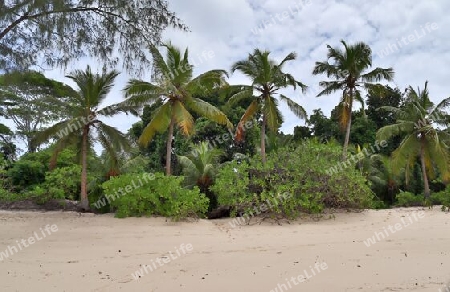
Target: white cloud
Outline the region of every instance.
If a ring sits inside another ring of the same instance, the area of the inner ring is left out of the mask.
[[[311,72],[315,61],[322,61],[326,59],[326,45],[337,46],[342,38],[349,43],[357,41],[364,41],[372,47],[374,54],[373,65],[377,67],[393,67],[396,73],[395,83],[403,90],[408,85],[423,87],[424,82],[428,80],[432,99],[436,102],[449,95],[448,75],[447,70],[450,60],[448,32],[446,28],[450,25],[450,20],[446,15],[450,8],[450,2],[443,0],[399,0],[395,1],[387,0],[352,1],[348,0],[300,0],[290,1],[268,0],[207,0],[172,0],[170,5],[190,28],[191,32],[169,30],[163,35],[165,39],[182,48],[189,47],[192,59],[204,51],[213,51],[215,56],[197,67],[195,73],[216,68],[229,69],[233,62],[245,58],[255,48],[268,49],[273,52],[273,58],[279,60],[291,51],[296,51],[299,59],[285,68],[317,93],[319,80],[327,79],[323,76],[312,76]],[[339,94],[327,97],[316,98],[310,95],[303,96],[289,89],[286,93],[305,107],[310,115],[313,109],[320,108],[328,115],[338,102]],[[426,23],[436,23],[440,28],[382,58],[376,54],[388,46],[424,27]],[[295,126],[303,123],[283,106],[282,110],[285,117],[285,123],[281,129],[286,133],[291,133]],[[128,130],[137,119],[123,116],[110,121],[122,131]],[[118,81],[111,98],[111,102],[121,101],[121,91],[128,77],[124,72]],[[298,13],[292,13],[280,22],[275,15],[296,6],[302,6]],[[46,75],[65,82],[69,82],[58,69]],[[229,79],[231,83],[248,82],[242,75],[236,74]],[[257,35],[252,30],[267,21],[271,23]],[[84,67],[87,62],[83,62],[78,68]]]

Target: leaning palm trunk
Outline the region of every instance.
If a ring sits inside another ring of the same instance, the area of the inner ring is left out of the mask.
[[[174,125],[174,118],[172,115],[171,119],[168,135],[166,147],[166,175],[169,176],[171,175],[171,160],[172,148],[172,144]]]
[[[347,158],[348,145],[349,143],[350,133],[352,120],[351,113],[350,116],[346,126],[346,134],[343,149],[342,159],[344,162]]]
[[[428,179],[426,171],[425,154],[425,150],[423,144],[424,143],[422,143],[420,155],[421,164],[423,177],[424,185],[424,194],[425,198],[429,198],[430,196],[430,191]]]
[[[263,118],[261,128],[261,152],[262,162],[264,163],[266,162],[266,158],[265,141],[265,134],[266,120],[266,116],[264,112],[263,114]]]
[[[352,89],[350,89],[350,93],[349,112],[349,116],[346,127],[346,132],[345,139],[344,143],[343,148],[342,160],[345,161],[347,158],[347,154],[349,142],[350,134],[351,130],[352,118],[352,109],[353,97],[353,93]]]
[[[85,126],[83,130],[82,143],[82,159],[81,164],[82,162],[81,183],[81,200],[80,207],[85,210],[89,210],[89,203],[87,193],[87,161],[88,141],[89,127]]]

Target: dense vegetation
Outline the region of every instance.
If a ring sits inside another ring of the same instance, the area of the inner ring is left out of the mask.
[[[364,42],[350,45],[342,41],[343,48],[328,46],[327,61],[315,63],[312,74],[324,74],[331,79],[319,83],[323,89],[318,96],[339,92],[343,97],[328,118],[319,108],[308,115],[300,104],[277,91],[287,88],[307,90],[307,86],[283,69],[285,62],[295,62],[296,54],[292,52],[279,62],[272,59],[268,51],[256,50],[231,66],[231,73],[238,70],[252,79],[252,86],[229,84],[227,70],[215,69],[193,77],[193,65],[189,63],[189,54],[168,43],[161,47],[149,46],[153,62],[152,81],[130,80],[124,89],[124,101],[102,108],[119,72],[106,70],[101,74],[92,72],[90,68],[66,76],[76,82],[77,89],[46,78],[37,72],[22,68],[0,75],[0,114],[16,124],[15,132],[4,125],[0,125],[1,174],[0,203],[31,200],[37,203],[78,201],[81,209],[97,212],[115,212],[118,217],[160,215],[178,219],[190,216],[203,217],[219,209],[226,210],[232,215],[264,214],[268,216],[294,218],[303,213],[320,213],[327,208],[353,209],[442,204],[444,209],[450,206],[450,116],[447,110],[450,97],[435,105],[430,99],[427,82],[423,89],[408,88],[404,90],[377,83],[382,80],[393,81],[395,71],[391,68],[372,68],[372,51]],[[297,118],[306,120],[306,126],[296,126],[292,136],[280,132],[283,119],[278,101],[284,101]],[[141,119],[124,134],[106,123],[103,117],[112,117],[120,113],[138,115]],[[17,136],[26,142],[26,153],[20,156],[13,140]],[[93,150],[96,145],[104,149],[100,155]],[[354,110],[355,100],[363,106]]]

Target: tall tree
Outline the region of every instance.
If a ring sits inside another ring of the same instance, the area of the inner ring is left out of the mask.
[[[0,5],[0,69],[19,68],[26,68],[43,63],[51,65],[66,65],[70,60],[89,55],[97,58],[104,63],[114,65],[120,60],[114,56],[118,51],[122,57],[124,67],[131,70],[148,63],[143,44],[147,45],[160,42],[161,32],[168,26],[186,28],[169,8],[166,0],[106,0],[100,1],[78,0],[1,0]]]
[[[384,87],[379,84],[375,84],[371,83],[383,80],[391,81],[394,76],[394,72],[392,68],[383,69],[378,67],[368,73],[366,70],[372,67],[372,52],[369,46],[362,42],[357,43],[353,45],[348,45],[342,40],[341,42],[345,49],[333,48],[328,45],[327,61],[321,62],[316,62],[313,71],[313,75],[326,74],[328,78],[335,79],[331,81],[322,81],[318,84],[324,89],[316,96],[328,95],[337,91],[342,91],[342,98],[339,107],[340,123],[342,128],[346,131],[343,150],[342,159],[346,160],[352,121],[352,112],[353,104],[355,100],[360,103],[364,107],[364,100],[361,94],[361,87],[367,89],[371,89],[381,95]]]
[[[395,113],[384,111],[377,110],[381,107],[384,106],[400,107],[404,101],[404,92],[402,92],[397,88],[392,88],[389,86],[385,86],[385,93],[382,99],[377,93],[372,90],[368,90],[367,97],[367,116],[368,120],[372,120],[376,125],[376,129],[379,129],[385,126],[395,123],[396,119]],[[393,151],[400,145],[402,138],[403,137],[397,136],[387,141],[388,143],[387,147],[381,149],[380,153],[389,157]]]
[[[88,153],[96,140],[101,144],[113,161],[117,164],[120,158],[119,154],[130,149],[129,142],[123,133],[101,121],[100,117],[111,117],[119,113],[126,113],[130,112],[137,115],[134,107],[123,103],[115,104],[101,108],[100,106],[105,100],[114,84],[115,79],[119,73],[115,71],[108,72],[103,74],[94,74],[88,65],[85,71],[77,70],[67,77],[73,80],[78,85],[78,93],[67,105],[70,115],[64,120],[41,132],[36,135],[36,142],[40,144],[55,138],[56,142],[51,160],[49,165],[54,166],[60,152],[65,148],[75,145],[81,154],[81,164],[82,168],[81,177],[81,200],[80,207],[86,210],[90,208],[87,193],[87,173]]]
[[[395,123],[396,119],[395,115],[389,112],[379,111],[378,108],[385,106],[400,107],[403,102],[403,95],[401,91],[397,88],[392,88],[389,86],[385,86],[385,91],[384,98],[380,98],[378,92],[369,89],[367,93],[367,117],[375,123],[378,129],[390,124]]]
[[[450,177],[450,154],[449,150],[450,134],[444,131],[439,129],[438,125],[447,126],[448,122],[448,114],[445,110],[450,104],[450,97],[442,100],[436,107],[429,97],[428,84],[426,81],[424,90],[415,90],[410,86],[408,89],[405,104],[400,108],[386,106],[381,109],[394,113],[397,119],[396,123],[381,128],[377,133],[377,137],[382,140],[386,140],[396,135],[401,135],[403,139],[399,147],[392,153],[394,165],[396,165],[398,170],[404,167],[405,171],[406,179],[408,179],[413,169],[416,159],[419,158],[422,171],[424,186],[424,193],[425,197],[430,197],[429,179],[435,177],[438,171],[444,181],[449,181]]]
[[[281,101],[286,102],[290,110],[298,117],[302,119],[307,119],[307,114],[303,107],[299,105],[291,99],[282,94],[277,93],[281,89],[292,86],[295,90],[298,85],[304,92],[307,86],[295,79],[291,74],[283,72],[283,66],[288,62],[296,59],[296,53],[293,52],[289,54],[278,64],[269,57],[270,51],[262,51],[256,48],[253,53],[249,55],[247,59],[239,61],[232,65],[231,72],[239,71],[250,78],[252,81],[252,86],[242,86],[242,91],[234,95],[230,98],[230,102],[253,95],[254,90],[258,93],[247,108],[238,125],[236,139],[240,140],[243,134],[245,122],[249,121],[255,114],[260,113],[262,118],[261,129],[261,152],[262,162],[266,161],[265,141],[266,135],[266,126],[272,131],[277,132],[282,122],[282,115],[278,108],[278,101],[275,96],[278,94]]]
[[[65,99],[76,94],[72,88],[62,83],[47,78],[43,75],[34,71],[29,71],[23,72],[15,71],[0,76],[0,98],[5,105],[3,111],[5,118],[13,121],[16,128],[15,134],[26,142],[28,152],[36,152],[36,146],[32,142],[35,133],[51,123],[59,120],[67,113],[65,105]]]
[[[340,133],[338,125],[330,118],[327,118],[323,113],[321,109],[314,109],[308,120],[308,124],[311,128],[314,136],[318,138],[321,141],[328,141],[333,138],[339,140],[339,135]]]
[[[12,141],[14,134],[12,130],[4,124],[0,123],[0,155],[2,155],[6,163],[3,163],[3,165],[0,165],[0,169],[2,169],[8,166],[15,160],[16,156],[17,149],[16,145]]]
[[[160,106],[150,122],[146,125],[141,136],[138,141],[141,145],[146,146],[150,143],[157,132],[161,133],[168,130],[168,136],[166,146],[166,174],[171,175],[172,142],[174,134],[174,128],[176,124],[184,135],[189,136],[193,134],[194,130],[194,119],[189,110],[190,110],[215,122],[222,125],[233,126],[225,114],[215,107],[208,103],[193,96],[199,96],[218,88],[225,84],[226,71],[220,70],[211,70],[193,78],[193,66],[189,62],[188,48],[183,55],[178,48],[169,43],[163,45],[167,50],[166,61],[156,47],[151,46],[150,51],[153,57],[154,63],[154,83],[135,79],[129,81],[125,89],[127,98],[126,102],[133,105],[142,105],[154,103],[158,101],[162,101],[162,105]]]

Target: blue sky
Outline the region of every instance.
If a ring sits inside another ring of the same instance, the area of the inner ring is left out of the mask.
[[[447,70],[450,64],[450,39],[447,34],[450,21],[446,14],[450,9],[450,1],[442,0],[370,0],[366,1],[334,0],[287,0],[170,0],[170,7],[190,27],[190,33],[170,29],[165,32],[163,38],[182,48],[189,47],[191,60],[196,62],[195,74],[217,68],[229,70],[232,63],[245,58],[255,48],[271,50],[273,58],[279,61],[290,52],[295,51],[299,58],[286,66],[285,70],[310,87],[306,94],[289,90],[282,92],[305,107],[309,115],[314,109],[321,108],[327,116],[338,102],[339,94],[317,98],[318,82],[324,80],[327,76],[315,76],[311,74],[315,61],[326,61],[327,45],[339,46],[342,38],[348,43],[362,41],[370,45],[373,51],[373,67],[393,67],[395,71],[395,80],[390,86],[397,86],[402,90],[409,85],[422,87],[428,79],[432,100],[437,102],[450,95],[450,87]],[[46,76],[73,85],[64,75],[76,68],[84,69],[87,63],[93,64],[93,60],[85,60],[69,66],[66,70],[57,69],[44,72]],[[304,123],[288,111],[286,106],[282,104],[281,109],[285,119],[281,130],[286,133],[292,133],[294,127]],[[121,90],[130,76],[123,72],[118,79],[109,99],[111,104],[123,99]],[[106,121],[123,131],[127,131],[138,118],[124,115]],[[235,73],[229,79],[230,84],[249,84],[247,77]],[[143,79],[149,80],[148,74]]]

